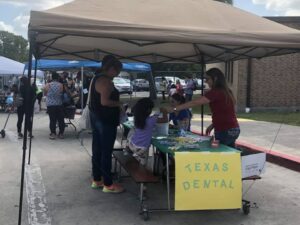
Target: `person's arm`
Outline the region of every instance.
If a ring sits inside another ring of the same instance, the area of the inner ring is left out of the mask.
[[[44,94],[46,97],[49,90],[49,83],[47,83],[44,88]]]
[[[111,92],[113,91],[113,87],[112,82],[108,79],[104,77],[101,77],[96,80],[95,88],[97,92],[101,94],[101,103],[103,106],[114,107],[120,107],[121,105],[122,104],[118,101],[114,101],[110,99]]]
[[[195,99],[191,101],[177,106],[178,107],[172,108],[170,107],[166,110],[169,112],[179,111],[184,109],[193,108],[193,107],[202,105],[207,104],[211,101],[210,100],[204,96],[200,96],[202,97]]]
[[[162,118],[158,118],[157,121],[157,123],[167,123],[168,121],[168,113],[166,109],[162,108],[160,108],[161,113],[162,111],[163,117]]]
[[[60,84],[60,89],[59,89],[62,94],[64,89],[64,88],[63,84]]]

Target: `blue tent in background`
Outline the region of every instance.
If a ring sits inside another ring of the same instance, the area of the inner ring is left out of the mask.
[[[101,66],[101,62],[90,61],[86,60],[80,61],[71,60],[73,61],[67,60],[51,60],[43,59],[37,61],[37,69],[42,70],[55,70],[74,69],[78,69],[83,67],[86,68],[100,68]],[[150,72],[152,67],[148,64],[144,63],[122,63],[123,65],[123,70],[127,71],[146,72]],[[35,69],[35,60],[33,60],[32,63],[32,68]],[[27,62],[25,67],[27,70],[28,64],[28,63]]]

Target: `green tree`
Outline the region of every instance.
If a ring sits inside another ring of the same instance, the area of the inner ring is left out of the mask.
[[[12,33],[10,33],[6,31],[0,31],[0,55],[9,58],[20,62],[24,62],[28,60],[28,41],[21,36],[16,35]]]

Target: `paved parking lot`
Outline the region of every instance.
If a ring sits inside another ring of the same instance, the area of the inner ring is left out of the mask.
[[[84,146],[81,146],[72,127],[66,129],[66,139],[52,141],[48,139],[48,116],[43,112],[35,115],[34,130],[34,136],[32,148],[32,164],[27,167],[23,214],[22,220],[23,224],[47,224],[73,224],[96,224],[130,225],[137,224],[213,224],[230,225],[234,224],[253,225],[271,224],[276,225],[288,224],[293,225],[298,225],[300,220],[299,212],[300,208],[300,178],[299,173],[268,163],[266,172],[261,180],[244,182],[245,198],[257,203],[257,207],[251,208],[251,212],[247,217],[239,210],[221,210],[182,212],[173,213],[167,212],[154,213],[150,215],[150,220],[146,222],[142,220],[139,214],[139,203],[137,198],[138,186],[129,179],[123,179],[122,181],[127,191],[123,194],[115,195],[105,194],[100,190],[94,190],[90,189],[91,169],[90,157],[91,136],[85,133]],[[0,224],[11,225],[17,223],[18,213],[22,141],[17,139],[15,131],[16,116],[14,113],[8,124],[6,137],[0,140]],[[148,185],[147,191],[149,207],[166,207],[165,184]],[[0,125],[3,124],[6,114],[0,113]]]

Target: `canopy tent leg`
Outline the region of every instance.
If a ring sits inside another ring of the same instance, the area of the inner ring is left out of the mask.
[[[81,115],[83,111],[83,102],[84,104],[83,99],[84,101],[83,97],[84,99],[83,86],[83,77],[84,69],[85,68],[81,67]]]
[[[22,163],[21,172],[21,178],[20,193],[19,206],[19,210],[18,225],[21,225],[22,221],[22,213],[24,184],[25,164],[26,152],[27,140],[27,136],[28,124],[30,121],[31,116],[30,107],[30,98],[29,100],[30,94],[30,82],[31,78],[32,62],[32,44],[30,43],[29,51],[29,55],[28,74],[28,79],[29,81],[27,83],[25,103],[25,123],[24,128],[23,147]]]
[[[248,112],[250,111],[251,105],[251,87],[252,87],[251,83],[252,77],[251,78],[252,72],[252,60],[253,59],[249,58],[247,64],[247,80],[246,97],[246,107],[245,111]]]
[[[31,154],[32,138],[32,130],[31,130],[29,142],[29,150],[28,161],[28,165],[30,165],[31,159]],[[36,85],[37,68],[37,58],[35,61],[34,79],[34,80],[33,84]],[[34,110],[34,103],[33,106],[32,113],[33,111],[31,118],[31,125],[29,126],[33,127]],[[36,97],[34,101],[34,102],[36,101]]]
[[[204,81],[205,65],[204,57],[202,54],[201,59],[201,96],[205,95],[204,94]],[[201,132],[203,136],[204,134],[204,105],[201,105]]]
[[[150,78],[149,76],[149,83],[150,97],[152,100],[156,100],[157,98],[157,94],[156,87],[153,75],[152,66],[151,64]]]

